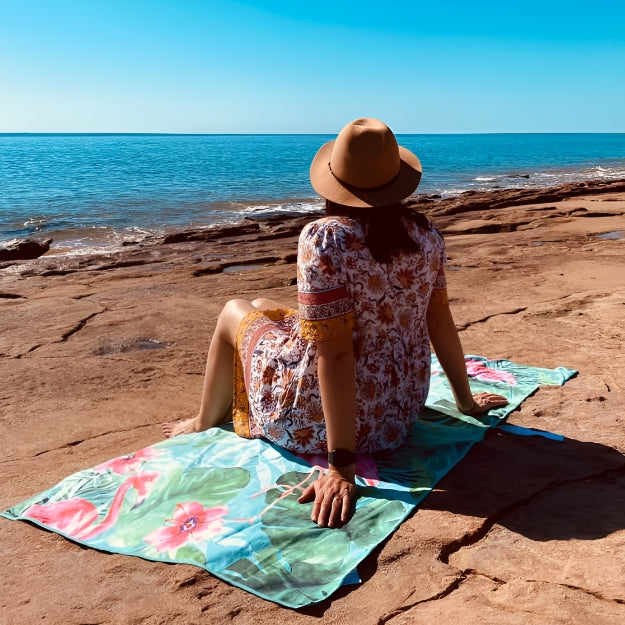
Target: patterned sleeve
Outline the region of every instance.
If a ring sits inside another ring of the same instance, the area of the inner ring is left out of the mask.
[[[354,309],[352,300],[344,281],[341,259],[342,254],[341,235],[341,225],[336,222],[321,220],[308,224],[301,233],[299,241],[297,274],[300,327],[300,335],[307,340],[327,340],[353,327],[354,319]]]

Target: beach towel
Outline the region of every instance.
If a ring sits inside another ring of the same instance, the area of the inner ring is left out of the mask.
[[[30,521],[88,547],[153,560],[197,565],[229,583],[287,607],[296,608],[325,600],[344,583],[358,582],[356,566],[407,517],[440,480],[491,427],[495,427],[541,385],[561,385],[577,372],[564,368],[542,369],[474,356],[465,357],[473,392],[496,392],[509,398],[509,404],[478,418],[461,414],[456,408],[447,379],[433,356],[431,386],[426,408],[402,448],[379,456],[359,456],[356,463],[358,494],[353,518],[341,529],[320,528],[310,520],[311,504],[297,504],[297,498],[326,463],[322,457],[299,456],[261,440],[240,438],[227,426],[173,438],[71,475],[53,487],[14,506],[1,514],[8,519]]]

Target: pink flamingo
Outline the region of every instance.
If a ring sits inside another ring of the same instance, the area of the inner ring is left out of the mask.
[[[494,369],[488,367],[479,361],[469,359],[465,360],[468,375],[471,377],[475,377],[486,381],[505,382],[511,385],[516,385],[517,382],[513,375],[507,372]]]
[[[132,487],[136,490],[140,498],[133,507],[134,508],[141,504],[150,492],[153,485],[161,475],[155,471],[146,471],[136,473],[125,480],[117,490],[108,513],[101,523],[94,525],[99,516],[97,509],[91,502],[80,498],[74,498],[49,504],[34,504],[25,511],[24,515],[54,529],[62,531],[67,535],[82,540],[87,540],[105,531],[115,523],[119,515],[124,497]]]

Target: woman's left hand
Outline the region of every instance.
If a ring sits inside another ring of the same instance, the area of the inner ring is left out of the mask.
[[[311,519],[321,527],[339,528],[349,520],[352,513],[357,488],[353,482],[353,476],[351,479],[334,468],[330,468],[327,472],[307,487],[298,499],[298,503],[308,503],[314,500],[311,516]]]
[[[501,395],[485,392],[484,392],[473,395],[473,404],[470,409],[466,410],[460,409],[465,415],[476,416],[482,415],[491,410],[489,409],[502,407],[508,404],[507,398]]]

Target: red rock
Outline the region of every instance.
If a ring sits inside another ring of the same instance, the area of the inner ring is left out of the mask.
[[[623,240],[597,238],[596,234],[622,230],[625,211],[625,182],[568,186],[557,190],[466,194],[474,208],[463,213],[460,198],[418,204],[447,235],[449,295],[465,351],[543,367],[566,366],[580,371],[566,386],[541,389],[510,416],[511,423],[565,434],[564,443],[495,433],[474,448],[394,534],[358,567],[364,583],[343,589],[325,603],[298,611],[287,610],[238,589],[191,565],[172,566],[86,549],[28,524],[0,520],[0,621],[10,623],[48,622],[75,625],[88,622],[185,624],[202,622],[265,625],[287,622],[297,625],[358,623],[363,625],[423,623],[505,625],[614,625],[625,621],[622,557],[625,535],[622,509],[625,442],[625,277]],[[184,238],[175,244],[145,243],[106,255],[41,257],[0,268],[0,421],[3,459],[0,463],[0,508],[4,509],[77,471],[159,441],[160,422],[197,413],[208,341],[221,306],[229,297],[266,297],[296,305],[294,257],[299,227],[309,217],[260,223],[251,235],[228,229],[211,241]],[[224,266],[242,261],[262,268],[223,273]],[[478,224],[497,226],[498,232],[468,234]]]

